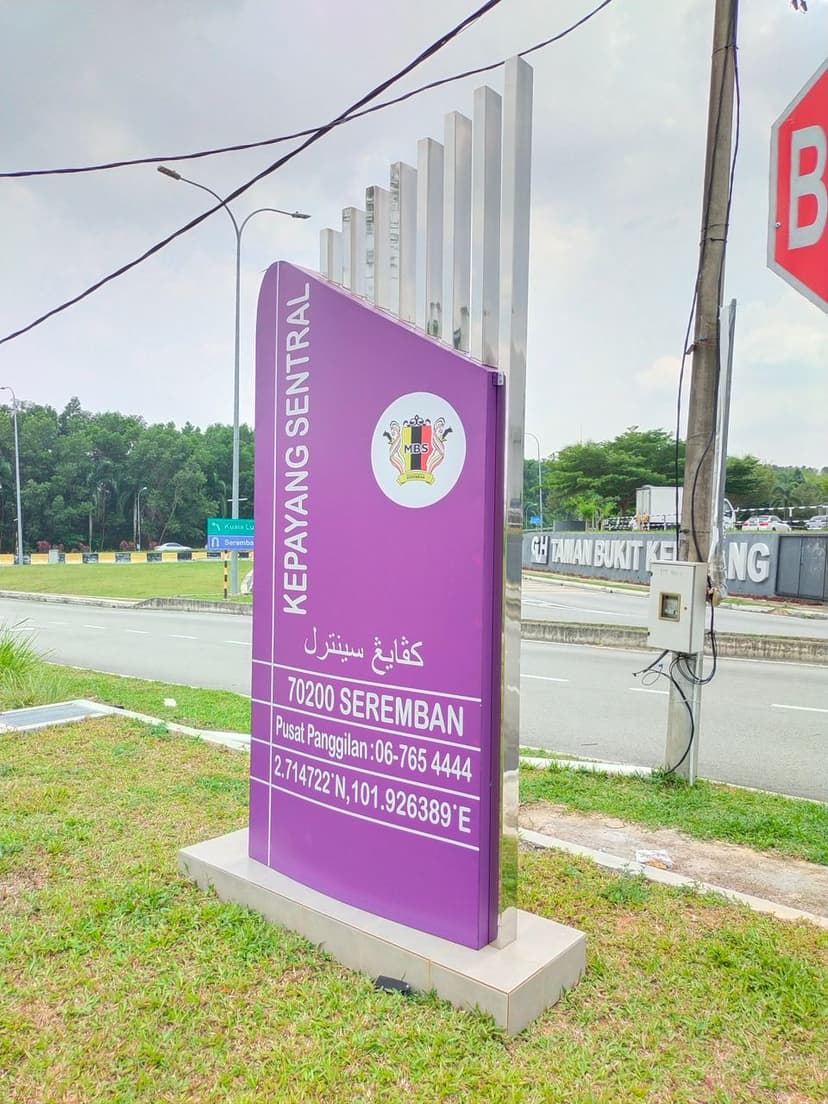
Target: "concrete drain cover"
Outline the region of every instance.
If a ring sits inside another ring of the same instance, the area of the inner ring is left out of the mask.
[[[0,712],[0,731],[27,731],[57,724],[80,720],[92,716],[104,715],[112,711],[107,707],[84,701],[70,701],[16,710]]]

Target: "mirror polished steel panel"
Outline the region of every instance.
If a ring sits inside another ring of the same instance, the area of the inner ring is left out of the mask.
[[[342,245],[343,285],[358,295],[365,296],[365,212],[355,207],[345,207],[342,213]]]
[[[520,717],[520,635],[522,543],[522,508],[528,285],[532,112],[532,68],[519,57],[512,57],[505,65],[503,112],[503,157],[500,280],[499,367],[505,374],[506,395],[503,616],[501,701],[501,748],[502,770],[498,945],[504,945],[516,939],[517,889],[519,729]]]
[[[416,326],[435,337],[441,337],[443,320],[442,289],[443,185],[444,152],[442,144],[428,138],[418,141],[417,260],[417,277]]]
[[[444,207],[443,214],[443,291],[444,321],[442,337],[446,343],[461,351],[468,352],[469,344],[471,221],[471,195],[472,121],[458,112],[450,112],[445,119]]]
[[[416,315],[416,261],[417,239],[417,170],[402,161],[391,164],[390,177],[391,210],[390,245],[391,280],[392,284],[391,308],[403,322],[414,323]]]
[[[342,233],[327,227],[320,232],[320,271],[322,275],[338,284],[342,284]]]
[[[390,259],[391,201],[390,191],[377,185],[366,188],[366,217],[365,222],[366,244],[366,297],[378,306],[388,310],[392,309],[392,288]]]
[[[501,181],[501,134],[502,114],[501,97],[489,87],[483,87],[475,90],[472,150],[472,208],[470,353],[476,360],[495,368],[499,362],[498,333],[499,324]]]

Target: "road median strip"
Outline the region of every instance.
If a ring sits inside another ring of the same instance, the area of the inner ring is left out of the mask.
[[[716,631],[716,648],[719,658],[740,658],[814,664],[828,664],[828,641],[812,638],[757,635]],[[642,627],[624,627],[524,619],[521,623],[522,639],[540,642],[589,645],[627,649],[657,651],[649,645],[647,629]],[[705,654],[712,655],[712,648],[708,637],[705,646]]]

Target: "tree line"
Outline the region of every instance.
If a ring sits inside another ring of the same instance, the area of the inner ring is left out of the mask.
[[[188,423],[179,429],[172,423],[148,425],[141,417],[112,412],[92,413],[84,410],[76,397],[59,413],[49,405],[19,403],[18,424],[25,551],[46,547],[93,551],[134,546],[138,536],[139,507],[143,549],[170,539],[196,548],[205,545],[205,523],[208,516],[230,516],[232,489],[232,427],[216,424],[202,430]],[[0,407],[0,552],[12,552],[16,545],[16,490],[12,413],[9,405]],[[240,515],[253,516],[253,430],[243,425],[240,429]]]
[[[204,545],[206,517],[230,515],[232,478],[232,426],[217,424],[201,429],[188,423],[179,429],[173,423],[147,424],[142,417],[111,412],[89,413],[74,397],[59,414],[52,406],[20,403],[18,417],[25,550],[47,547],[95,551],[136,545],[139,507],[143,549],[170,539],[195,547]],[[669,485],[683,481],[684,445],[662,429],[644,430],[634,425],[612,440],[571,444],[550,458],[524,461],[524,500],[527,524],[541,507],[546,524],[556,517],[576,517],[596,526],[606,516],[634,514],[636,489],[644,484]],[[778,467],[748,455],[728,458],[726,494],[737,508],[808,508],[828,502],[828,469]],[[0,553],[13,551],[16,544],[16,492],[11,408],[0,405]],[[253,430],[240,426],[240,515],[253,517]]]
[[[527,526],[530,518],[538,516],[541,507],[545,524],[556,518],[574,517],[594,526],[606,517],[634,515],[636,489],[644,485],[674,485],[683,483],[685,444],[663,429],[643,430],[633,425],[612,440],[571,444],[545,460],[528,459],[524,460],[524,503]],[[828,468],[782,467],[766,463],[749,454],[727,457],[726,495],[737,509],[770,508],[776,512],[799,506],[804,512],[828,501]]]

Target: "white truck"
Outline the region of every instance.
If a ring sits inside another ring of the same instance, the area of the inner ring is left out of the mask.
[[[637,489],[635,515],[631,523],[633,528],[644,529],[666,529],[675,528],[681,516],[683,493],[683,487],[645,485]],[[723,501],[723,528],[727,530],[735,527],[735,510],[726,497]]]

